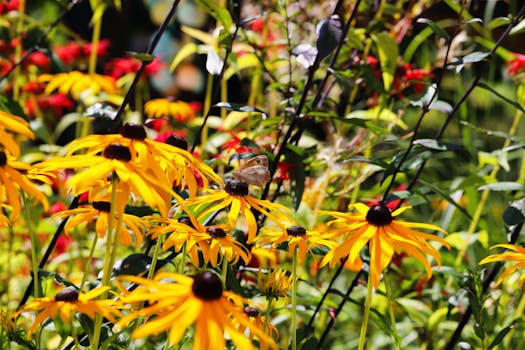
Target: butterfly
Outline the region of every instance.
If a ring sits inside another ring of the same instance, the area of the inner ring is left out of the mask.
[[[232,173],[233,177],[242,182],[253,185],[257,186],[262,187],[271,179],[270,171],[268,170],[269,160],[266,155],[258,155],[248,160],[240,166],[239,170]]]

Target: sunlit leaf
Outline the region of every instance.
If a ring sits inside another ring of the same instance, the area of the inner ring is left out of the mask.
[[[399,55],[399,51],[398,46],[394,39],[386,32],[382,32],[377,34],[372,34],[372,37],[375,43],[379,58],[382,72],[383,84],[385,91],[389,91],[394,79],[394,76],[397,65],[397,60]]]
[[[227,9],[223,7],[215,0],[196,0],[197,3],[205,8],[208,13],[216,20],[220,23],[226,28],[230,28],[233,23],[232,17]]]
[[[449,35],[446,31],[433,21],[427,18],[418,18],[416,22],[417,23],[422,23],[428,25],[437,36],[440,37],[444,38],[448,41],[450,40],[450,36]]]

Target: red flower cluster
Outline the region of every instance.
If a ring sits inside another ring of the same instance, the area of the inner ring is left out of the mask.
[[[27,99],[25,105],[26,112],[29,116],[33,117],[37,115],[37,110],[41,112],[49,111],[53,113],[57,118],[62,116],[66,112],[73,109],[74,105],[70,98],[66,95],[60,93],[56,93],[48,96],[44,95]]]
[[[116,79],[128,74],[137,72],[141,64],[140,60],[130,57],[125,57],[123,58],[116,58],[112,60],[105,65],[105,73]],[[150,76],[158,72],[164,64],[158,59],[154,57],[153,61],[146,65],[145,71],[145,76]]]
[[[18,10],[20,5],[19,0],[1,0],[0,3],[0,14],[4,14],[12,11],[16,11]]]
[[[57,47],[54,51],[57,56],[61,59],[64,64],[69,65],[85,60],[91,54],[92,48],[92,43],[84,43],[84,44],[72,41],[71,41],[61,47]],[[97,54],[98,57],[102,57],[107,56],[110,45],[110,41],[107,39],[103,39],[98,43]]]
[[[507,64],[508,65],[507,70],[507,74],[514,77],[518,76],[521,73],[525,72],[525,55],[523,54],[513,53],[514,58],[508,61]]]

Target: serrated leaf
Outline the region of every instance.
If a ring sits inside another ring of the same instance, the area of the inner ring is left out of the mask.
[[[449,35],[446,31],[433,21],[429,19],[425,18],[418,18],[416,22],[417,23],[427,24],[438,37],[444,38],[448,41],[450,40],[450,36]]]
[[[496,182],[484,185],[479,187],[478,190],[482,190],[501,191],[510,191],[521,190],[525,189],[525,186],[519,183],[515,182],[507,182],[503,181],[505,182]]]
[[[395,40],[391,37],[389,33],[385,32],[382,32],[378,34],[373,34],[372,37],[375,43],[379,58],[382,72],[383,84],[385,91],[389,91],[394,79],[395,72],[397,67],[397,61],[399,54],[399,49],[397,44]]]
[[[150,54],[144,53],[139,53],[131,51],[126,51],[126,54],[131,57],[137,59],[141,61],[141,62],[148,63],[152,62],[155,58],[155,56]]]

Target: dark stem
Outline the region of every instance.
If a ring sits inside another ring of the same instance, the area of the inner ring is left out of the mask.
[[[166,29],[168,25],[175,13],[175,11],[180,1],[181,0],[175,0],[173,3],[164,20],[155,34],[152,40],[149,45],[148,49],[146,53],[150,55],[153,53],[159,41]],[[135,88],[148,63],[142,61],[140,66],[136,73],[134,78],[124,98],[122,103],[119,107],[117,111],[115,116],[114,121],[118,121],[120,117],[123,113],[131,98],[132,93],[135,91]]]
[[[353,290],[357,285],[359,279],[363,271],[361,269],[357,274],[352,281],[345,294],[344,298],[342,299],[334,313],[334,317],[330,318],[330,320],[327,325],[319,340],[318,345],[318,349],[323,349],[322,345],[326,339],[331,329],[335,323],[337,317],[341,311],[345,303],[348,301],[349,297]]]

